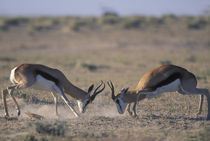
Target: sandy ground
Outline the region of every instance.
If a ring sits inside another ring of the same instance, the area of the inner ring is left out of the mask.
[[[4,31],[0,30],[0,87],[1,91],[10,85],[9,78],[10,70],[21,63],[39,63],[60,69],[72,83],[86,91],[91,84],[97,85],[100,80],[106,81],[112,80],[115,86],[116,94],[120,89],[128,87],[131,89],[135,87],[143,74],[152,69],[165,63],[172,63],[186,68],[195,74],[198,79],[198,87],[210,89],[210,67],[209,63],[210,57],[209,38],[209,27],[194,30],[188,29],[182,24],[183,20],[176,20],[167,24],[136,29],[122,29],[117,25],[99,25],[92,29],[87,27],[83,27],[78,31],[69,30],[72,19],[64,18],[57,19],[59,23],[53,24],[56,19],[45,18],[32,19],[30,22],[9,27],[9,30]],[[21,91],[15,94],[21,108],[21,116],[12,120],[7,120],[3,117],[4,113],[2,99],[0,99],[0,140],[4,141],[7,140],[43,140],[59,140],[63,141],[72,140],[78,141],[83,140],[137,140],[148,141],[167,140],[171,141],[190,140],[210,140],[210,122],[205,120],[207,113],[207,107],[206,98],[204,101],[203,111],[197,119],[195,116],[199,102],[199,96],[188,96],[175,93],[167,93],[150,100],[144,100],[139,103],[137,107],[138,118],[134,119],[130,117],[126,113],[122,115],[117,112],[116,106],[111,99],[110,89],[107,85],[105,90],[90,104],[84,114],[80,114],[79,118],[74,117],[73,113],[64,104],[60,104],[58,109],[59,117],[55,116],[55,108],[53,103],[53,99],[50,93],[35,91],[30,89]],[[16,117],[16,111],[10,98],[8,97],[9,112],[12,117]],[[43,116],[42,120],[32,120],[27,116],[26,112],[29,112]],[[45,30],[38,30],[35,26],[40,25],[50,23],[50,28]],[[75,103],[75,109],[79,111],[75,100],[68,96],[71,101]],[[60,98],[58,102],[63,103]],[[33,101],[34,97],[38,102]]]

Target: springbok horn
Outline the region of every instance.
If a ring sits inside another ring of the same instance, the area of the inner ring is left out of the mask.
[[[112,82],[110,81],[107,82],[107,83],[110,88],[112,92],[112,99],[114,100],[116,96],[114,94],[114,87]]]
[[[104,82],[102,80],[101,83],[99,85],[95,90],[92,96],[90,97],[90,102],[92,102],[99,93],[101,93],[104,90],[105,86]],[[99,89],[102,85],[103,84],[103,87],[101,89]],[[99,90],[98,89],[99,89]]]

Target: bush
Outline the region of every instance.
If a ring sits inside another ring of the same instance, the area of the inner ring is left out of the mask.
[[[101,18],[100,22],[104,24],[112,24],[110,25],[115,24],[116,24],[120,22],[120,18],[116,15],[112,15],[110,14],[102,17]]]
[[[88,26],[90,27],[95,24],[96,20],[95,18],[76,18],[74,19],[73,19],[72,23],[70,25],[70,29],[74,31],[79,31],[81,27]]]
[[[0,30],[3,31],[7,31],[9,28],[8,24],[7,26],[3,21],[1,22],[0,23]]]
[[[169,60],[163,60],[159,62],[161,64],[159,65],[171,64],[173,63]]]
[[[163,24],[164,22],[163,18],[153,17],[147,17],[145,20],[146,24],[148,25],[157,26]]]
[[[192,63],[196,62],[196,57],[192,55],[188,57],[185,59],[187,62],[194,62]]]
[[[5,19],[4,22],[6,25],[13,26],[17,26],[23,23],[27,23],[29,21],[28,18],[7,18],[9,19]]]
[[[139,28],[144,22],[144,18],[140,17],[129,17],[125,18],[122,22],[121,27],[127,29]]]
[[[26,135],[23,139],[25,141],[39,141],[34,137],[36,136],[34,136],[30,134]]]
[[[210,140],[210,136],[209,131],[210,133],[210,128],[204,128],[204,129],[200,131],[197,135],[193,135],[189,136],[190,141],[191,140],[200,141],[209,141]]]
[[[95,65],[93,64],[82,63],[81,66],[84,68],[89,70],[90,71],[95,71],[99,68]]]
[[[54,20],[56,19],[52,19],[41,17],[39,18],[37,18],[33,19],[31,27],[32,27],[32,30],[39,31],[47,31],[52,29],[54,25],[58,24],[58,21]]]
[[[170,14],[166,14],[168,15],[164,15],[161,17],[161,21],[165,23],[172,22],[174,22],[176,19],[177,21],[177,19],[176,15]]]
[[[12,62],[16,61],[16,59],[11,57],[5,56],[0,56],[0,61],[5,62]]]
[[[24,23],[26,23],[30,20],[27,18],[2,18],[0,22],[0,30],[3,31],[7,31],[8,30],[10,26],[17,26]]]
[[[203,17],[197,17],[195,18],[188,18],[185,23],[186,28],[189,29],[195,29],[196,30],[201,29],[210,24],[208,20],[208,17],[207,19]]]
[[[65,128],[64,129],[64,124],[60,123],[52,123],[54,124],[46,123],[41,123],[37,122],[39,123],[35,123],[35,128],[36,132],[40,134],[44,134],[56,136],[64,136]]]

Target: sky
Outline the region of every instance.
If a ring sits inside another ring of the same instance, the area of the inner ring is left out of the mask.
[[[100,16],[105,12],[110,11],[115,12],[122,16],[131,15],[150,15],[157,16],[165,14],[184,15],[198,15],[202,14],[203,10],[210,6],[210,0],[0,0],[0,16],[71,16]]]

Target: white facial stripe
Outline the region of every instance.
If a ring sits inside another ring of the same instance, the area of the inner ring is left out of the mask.
[[[79,100],[77,100],[78,105],[79,109],[80,112],[84,111],[83,110],[82,106],[83,108],[83,103]]]
[[[86,105],[89,99],[85,99],[83,102],[79,100],[77,100],[78,104],[79,110],[81,113],[84,113],[86,109],[87,105]],[[85,105],[86,107],[84,107]]]
[[[115,102],[117,106],[118,111],[121,115],[122,114],[125,112],[125,109],[127,105],[128,104],[124,102],[121,98],[117,98]]]
[[[10,80],[13,84],[17,84],[18,83],[15,78],[15,70],[18,68],[16,67],[12,69],[10,75]]]

